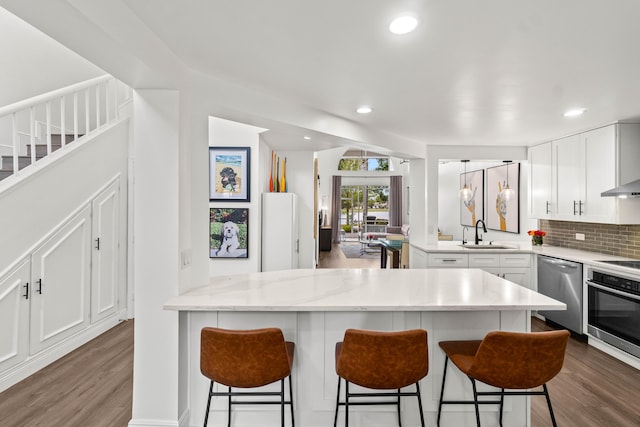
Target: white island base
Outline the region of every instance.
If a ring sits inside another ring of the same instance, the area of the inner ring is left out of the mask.
[[[427,426],[435,426],[444,359],[437,343],[444,340],[479,339],[491,330],[530,331],[530,310],[545,309],[566,309],[563,304],[480,270],[444,270],[297,270],[211,278],[211,285],[191,291],[166,303],[165,309],[180,310],[181,356],[181,378],[182,426],[197,426],[203,423],[209,381],[199,372],[200,330],[207,325],[238,330],[277,326],[282,329],[286,339],[297,343],[293,373],[294,403],[297,427],[333,426],[337,381],[334,365],[335,342],[341,341],[347,327],[388,331],[421,328],[428,330],[429,346],[429,375],[420,383]],[[350,407],[350,425],[354,427],[385,427],[398,425],[394,406]],[[233,427],[279,426],[279,406],[243,406],[234,407]],[[503,425],[529,426],[529,397],[506,397]],[[474,405],[445,405],[440,426],[475,426]],[[468,379],[450,365],[445,398],[472,399],[471,385]],[[402,408],[403,426],[420,426],[416,398],[404,398]],[[226,398],[214,399],[209,426],[226,426]],[[498,405],[481,405],[481,420],[484,427],[498,426]],[[344,425],[344,407],[339,412],[338,425]],[[287,407],[286,425],[290,425]]]

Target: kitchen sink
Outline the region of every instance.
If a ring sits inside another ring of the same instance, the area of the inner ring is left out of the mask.
[[[514,249],[513,247],[501,245],[479,244],[478,245],[472,244],[464,244],[458,246],[469,249]]]

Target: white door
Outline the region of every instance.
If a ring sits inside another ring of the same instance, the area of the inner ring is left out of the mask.
[[[116,312],[118,308],[119,234],[119,183],[115,182],[111,185],[92,202],[92,241],[91,292],[91,322],[93,323],[106,317]]]
[[[616,186],[617,155],[616,146],[616,126],[612,125],[587,132],[583,134],[583,141],[585,165],[584,186],[585,191],[583,213],[584,219],[591,222],[615,222],[616,197],[601,197],[601,193]]]
[[[554,204],[551,198],[552,178],[552,173],[551,169],[552,163],[552,143],[547,143],[529,148],[530,178],[530,192],[529,217],[542,219],[550,218]]]
[[[29,301],[30,295],[29,282],[30,264],[28,258],[21,262],[7,274],[0,278],[0,372],[26,359],[28,353],[29,337]]]
[[[30,354],[35,354],[51,345],[64,339],[83,329],[89,324],[90,264],[91,249],[90,206],[88,206],[58,230],[55,234],[32,254],[32,288],[31,313]]]
[[[531,289],[532,288],[530,275],[532,270],[529,268],[501,268],[501,276],[505,279],[527,288]]]
[[[558,219],[571,220],[579,220],[579,203],[582,197],[583,191],[582,173],[584,163],[581,157],[580,143],[580,139],[579,135],[573,135],[553,142],[555,158],[556,187],[557,195],[556,199],[557,207],[556,211]]]

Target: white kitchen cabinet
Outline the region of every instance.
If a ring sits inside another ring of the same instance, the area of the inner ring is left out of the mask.
[[[293,269],[298,268],[299,244],[297,196],[292,193],[263,193],[262,202],[262,271],[269,271]]]
[[[120,209],[119,198],[119,181],[115,181],[92,202],[92,240],[93,244],[92,251],[91,278],[91,322],[94,323],[113,314],[118,310],[119,268],[119,213]]]
[[[640,224],[640,217],[636,213],[639,205],[633,201],[627,201],[609,197],[600,197],[602,192],[640,177],[640,170],[636,164],[640,154],[640,124],[618,123],[559,139],[555,141],[529,148],[529,159],[531,164],[529,216],[533,218],[602,223],[625,224]],[[549,159],[549,147],[551,147],[551,168],[547,167]],[[551,183],[551,192],[549,192],[549,179]]]
[[[525,253],[484,253],[480,254],[469,254],[469,268],[478,268],[528,288],[531,288],[531,254]]]
[[[87,327],[89,323],[90,274],[91,240],[91,209],[88,205],[70,220],[32,254],[31,270],[30,345],[30,354],[33,355]]]
[[[0,278],[0,372],[4,371],[25,359],[28,355],[29,343],[29,287],[30,261],[27,257],[21,261]]]
[[[581,139],[579,135],[575,135],[552,142],[554,157],[553,180],[555,183],[555,219],[560,219],[573,220],[578,216],[581,209],[581,199],[583,192],[582,176],[584,172],[583,162],[580,155],[580,145]]]
[[[614,221],[615,198],[600,197],[600,193],[616,186],[615,172],[617,168],[616,161],[616,126],[608,126],[559,140],[553,142],[556,159],[557,219],[596,222]]]
[[[469,256],[466,254],[456,253],[452,253],[439,252],[435,253],[427,253],[427,264],[428,268],[468,268],[469,264]]]
[[[409,258],[410,268],[427,268],[428,266],[427,257],[427,253],[424,251],[416,248],[410,245],[410,254]]]
[[[552,201],[552,145],[550,142],[529,148],[528,160],[530,166],[529,195],[529,216],[535,218],[545,219],[550,217],[554,208]]]

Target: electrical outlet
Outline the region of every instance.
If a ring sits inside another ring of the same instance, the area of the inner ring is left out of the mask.
[[[575,237],[577,241],[578,240],[583,241],[585,240],[585,234],[581,233],[576,233]]]
[[[192,254],[191,249],[188,249],[181,252],[181,262],[182,268],[185,268],[191,264],[192,260]]]

